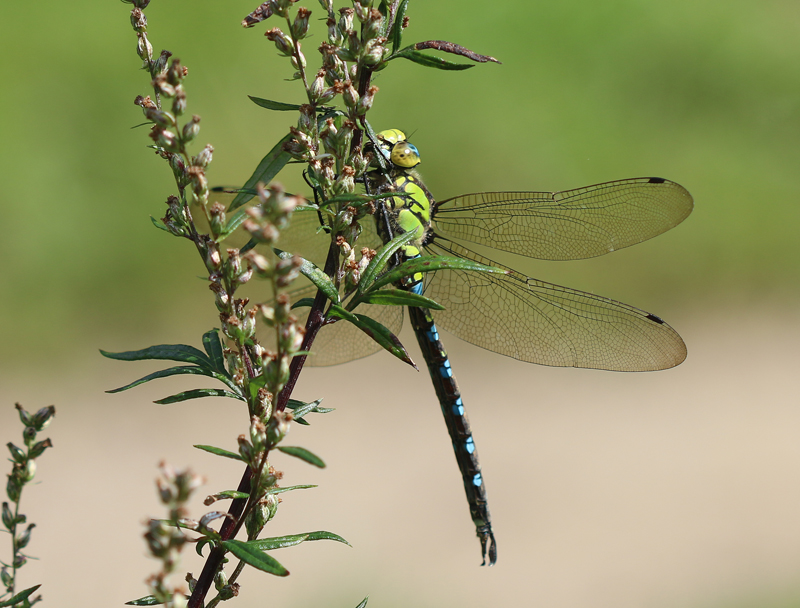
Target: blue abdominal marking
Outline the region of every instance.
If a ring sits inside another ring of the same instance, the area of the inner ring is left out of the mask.
[[[466,440],[465,445],[466,449],[469,454],[473,454],[475,451],[475,446],[473,438],[471,436]]]
[[[472,481],[473,485],[477,486],[478,487],[482,485],[482,478],[480,473],[479,473],[474,476]]]
[[[450,378],[452,377],[452,371],[450,367],[449,360],[446,360],[443,365],[439,368],[440,373],[443,377]]]
[[[463,416],[464,414],[464,409],[462,401],[460,397],[459,397],[451,408],[453,413],[458,416]]]

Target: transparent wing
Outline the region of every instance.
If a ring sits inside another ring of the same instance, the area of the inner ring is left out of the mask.
[[[380,346],[349,322],[338,321],[321,329],[311,347],[312,355],[306,360],[306,365],[317,366],[327,366],[343,363],[370,355],[381,350]],[[279,247],[308,259],[321,268],[324,267],[331,237],[324,233],[315,233],[319,227],[319,218],[314,210],[295,212],[289,228],[281,236]],[[397,335],[402,327],[403,317],[403,307],[370,305],[360,305],[354,312],[368,316],[381,323]],[[358,240],[357,247],[380,248],[382,242],[376,231],[374,220],[365,217],[362,233]],[[302,276],[293,284],[299,287],[290,291],[291,301],[295,302],[303,298],[314,298],[317,289]],[[309,308],[299,308],[294,311],[303,326],[307,319]],[[269,328],[259,328],[258,338],[271,338]]]
[[[679,335],[658,317],[620,302],[533,279],[508,268],[508,275],[458,271],[435,272],[426,285],[425,294],[445,306],[446,310],[433,312],[436,323],[462,339],[483,348],[524,361],[551,366],[567,366],[620,371],[649,371],[670,368],[682,362],[686,356],[686,347]],[[432,254],[464,257],[484,264],[506,268],[444,238],[425,248]]]
[[[661,178],[634,178],[609,182],[561,192],[492,192],[468,194],[445,200],[437,204],[434,216],[435,232],[443,236],[479,244],[528,257],[547,260],[568,260],[594,257],[650,239],[677,225],[689,215],[693,207],[692,197],[681,185]]]

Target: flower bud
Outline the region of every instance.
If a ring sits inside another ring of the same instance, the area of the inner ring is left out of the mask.
[[[131,12],[131,23],[134,30],[138,33],[142,33],[146,31],[147,27],[147,22],[146,17],[142,11],[138,8],[134,8]]]
[[[359,96],[355,88],[350,80],[349,80],[344,83],[343,99],[345,103],[348,108],[352,109],[358,104],[359,100]]]
[[[308,9],[303,7],[299,7],[295,19],[292,25],[292,31],[293,37],[297,40],[303,39],[306,35],[309,27],[309,17],[312,12]]]
[[[23,481],[28,482],[34,478],[36,471],[37,466],[34,460],[31,459],[26,462],[24,466]]]
[[[153,55],[153,50],[152,46],[146,36],[142,35],[138,37],[137,44],[137,53],[141,59],[147,61],[151,59]]]
[[[368,19],[370,11],[368,7],[362,5],[358,0],[354,0],[353,7],[354,13],[359,22],[364,23]]]
[[[13,458],[14,462],[20,463],[24,463],[27,459],[25,451],[10,442],[7,445],[7,446]]]
[[[188,73],[188,69],[180,63],[180,59],[174,59],[171,63],[166,73],[167,81],[174,86],[178,86]]]
[[[17,502],[19,499],[21,491],[21,486],[20,482],[17,478],[17,476],[13,474],[8,476],[8,479],[6,489],[6,493],[9,499],[13,502]]]
[[[339,10],[340,18],[338,24],[339,30],[344,33],[348,31],[353,29],[354,21],[353,19],[355,10],[351,8],[342,8]]]
[[[199,129],[200,116],[194,115],[191,120],[184,125],[182,130],[182,134],[184,142],[189,142],[193,140],[199,133]]]
[[[52,447],[52,443],[50,439],[46,439],[46,440],[38,442],[31,447],[30,452],[30,458],[37,458],[48,448]]]
[[[383,24],[383,17],[378,9],[370,9],[368,18],[362,31],[362,38],[366,41],[373,39],[379,35]]]
[[[144,112],[146,118],[147,118],[155,124],[163,129],[168,129],[176,126],[176,119],[171,113],[156,109],[147,108]]]
[[[187,105],[187,100],[185,91],[182,85],[177,85],[175,88],[175,95],[172,104],[173,113],[177,116],[181,115],[185,112]]]
[[[165,49],[161,53],[157,60],[155,62],[153,66],[154,72],[160,75],[166,70],[167,63],[172,54],[171,52]]]
[[[287,56],[291,56],[294,51],[294,46],[291,39],[284,34],[280,29],[276,27],[265,32],[265,36],[270,40],[274,42],[278,51]]]
[[[210,163],[212,159],[214,148],[208,143],[200,152],[197,156],[193,157],[192,161],[192,165],[203,168],[207,167]]]
[[[55,406],[48,406],[37,411],[31,424],[39,431],[45,430],[50,423],[55,414]]]
[[[358,103],[357,112],[359,116],[364,116],[373,105],[375,93],[379,90],[377,86],[371,86],[365,94],[366,95],[362,96]]]
[[[16,402],[15,407],[18,411],[21,423],[25,426],[30,426],[32,423],[32,419],[31,415],[27,412],[22,405]]]
[[[29,543],[32,529],[35,527],[35,524],[29,524],[25,531],[20,535],[18,537],[16,543],[16,548],[21,549],[25,547]]]
[[[376,66],[382,62],[385,49],[384,44],[386,39],[379,37],[367,41],[364,47],[362,56],[364,64],[370,66]]]
[[[9,530],[14,526],[16,522],[13,514],[9,506],[9,502],[2,502],[2,522],[5,528]]]

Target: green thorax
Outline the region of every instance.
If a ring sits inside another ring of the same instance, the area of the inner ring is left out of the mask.
[[[405,257],[413,257],[421,253],[420,248],[428,239],[431,232],[431,219],[434,199],[412,167],[419,163],[419,154],[415,147],[407,142],[403,133],[398,129],[380,132],[378,136],[381,145],[379,150],[391,165],[388,175],[375,170],[369,174],[370,189],[375,193],[397,192],[398,196],[382,199],[379,203],[379,210],[375,213],[378,232],[385,243],[397,235],[412,231],[418,231],[418,236],[402,249]]]

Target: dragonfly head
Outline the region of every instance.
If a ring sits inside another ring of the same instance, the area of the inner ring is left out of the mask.
[[[403,169],[410,169],[420,164],[421,158],[418,149],[412,144],[407,141],[405,133],[397,129],[390,129],[377,133],[377,138],[380,143],[380,151],[386,160],[390,162],[396,167]]]

